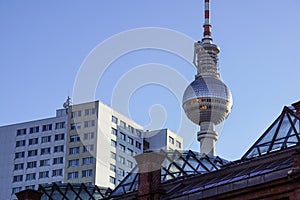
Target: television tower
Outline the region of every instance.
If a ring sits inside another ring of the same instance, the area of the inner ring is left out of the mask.
[[[213,44],[213,40],[211,35],[210,12],[210,0],[205,0],[205,12],[204,33],[202,40],[195,43],[194,46],[194,64],[197,69],[197,73],[193,82],[185,90],[183,98],[183,108],[188,118],[196,124],[200,125],[200,130],[197,134],[197,138],[200,143],[200,153],[203,155],[210,155],[215,156],[215,144],[218,138],[218,134],[215,129],[215,126],[219,124],[227,118],[231,110],[233,102],[230,89],[221,81],[218,66],[218,54],[221,50],[217,45]]]

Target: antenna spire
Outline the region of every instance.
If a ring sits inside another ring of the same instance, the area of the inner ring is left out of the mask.
[[[203,42],[208,39],[211,40],[212,40],[211,33],[210,15],[210,0],[204,0],[205,2],[205,21],[203,26],[204,28],[204,32],[203,37],[204,35]]]

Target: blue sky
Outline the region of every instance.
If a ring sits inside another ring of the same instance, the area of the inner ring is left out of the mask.
[[[25,0],[27,1],[0,0],[0,70],[1,109],[0,126],[4,125],[53,116],[56,108],[60,108],[68,95],[72,96],[73,86],[83,61],[95,47],[112,36],[127,30],[146,27],[159,27],[175,30],[197,40],[202,39],[203,1],[155,0],[135,0],[61,1],[55,0],[41,1]],[[300,70],[299,66],[300,4],[299,0],[276,1],[272,0],[254,0],[250,1],[232,0],[221,1],[211,0],[213,41],[221,47],[220,60],[221,77],[232,91],[234,102],[232,112],[225,123],[217,145],[217,151],[219,155],[230,160],[240,158],[252,144],[281,112],[282,107],[300,100],[298,85]],[[95,98],[111,105],[112,90],[123,75],[138,65],[150,63],[161,63],[177,71],[188,80],[192,81],[196,70],[186,61],[168,52],[147,49],[130,53],[113,62],[99,83]],[[148,112],[151,105],[162,104],[166,113],[164,126],[176,131],[179,125],[181,108],[176,98],[168,88],[153,84],[139,88],[134,92],[129,101],[130,117],[144,125],[149,124]],[[198,150],[198,144],[193,142],[192,149]],[[197,133],[186,133],[193,135]]]

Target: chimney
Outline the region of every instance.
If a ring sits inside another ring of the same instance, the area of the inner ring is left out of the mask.
[[[300,101],[297,102],[292,104],[292,105],[296,110],[297,115],[300,117]]]
[[[40,200],[43,194],[44,193],[39,192],[39,191],[27,189],[28,190],[24,190],[15,194],[16,195],[18,200]]]
[[[140,154],[136,156],[135,157],[139,169],[138,180],[138,195],[137,199],[140,200],[149,200],[155,199],[153,200],[159,199],[163,192],[163,191],[160,190],[161,178],[161,166],[163,161],[165,157],[162,153],[154,152],[145,152],[147,153]]]

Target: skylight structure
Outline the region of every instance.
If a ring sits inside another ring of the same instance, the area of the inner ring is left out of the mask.
[[[300,118],[294,111],[294,107],[284,107],[283,111],[279,116],[272,124],[255,143],[245,154],[241,159],[246,159],[259,156],[290,147],[299,144],[300,139],[299,122]]]
[[[166,182],[171,181],[174,179],[178,180],[179,179],[187,176],[199,174],[204,174],[218,170],[224,165],[229,163],[229,162],[217,156],[216,157],[212,156],[201,156],[200,153],[194,152],[190,150],[185,152],[173,151],[168,152],[161,150],[165,157],[161,169],[161,182]],[[111,196],[119,196],[125,194],[129,192],[136,191],[138,186],[138,167],[136,166],[129,174],[117,187],[112,193]]]

